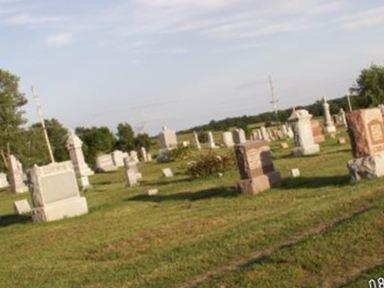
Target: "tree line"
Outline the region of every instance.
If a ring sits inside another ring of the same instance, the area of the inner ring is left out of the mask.
[[[362,70],[354,86],[350,88],[350,99],[353,109],[360,109],[374,107],[380,104],[384,103],[384,66],[373,65],[366,69]],[[249,132],[249,125],[263,123],[267,126],[284,123],[288,119],[292,112],[292,108],[277,111],[277,114],[273,112],[266,112],[255,115],[245,115],[237,117],[226,118],[218,121],[212,120],[207,124],[198,126],[178,132],[181,133],[190,133],[194,131],[200,132],[205,131],[220,131],[227,130],[234,127],[241,128],[248,132]],[[341,108],[347,113],[349,110],[347,95],[336,99],[328,100],[332,114],[338,114]],[[297,105],[295,109],[306,109],[315,117],[322,116],[323,112],[323,109],[321,101],[316,101],[315,103],[308,105]]]

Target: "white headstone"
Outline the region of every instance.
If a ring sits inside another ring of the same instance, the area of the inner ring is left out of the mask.
[[[116,171],[117,169],[117,167],[114,162],[111,154],[103,154],[105,155],[101,155],[97,156],[96,161],[96,169],[101,172],[107,172]]]
[[[342,109],[344,108],[341,108],[339,114],[339,116],[341,120],[342,124],[344,127],[348,127],[346,118],[346,114],[344,110]]]
[[[124,154],[123,152],[119,150],[116,150],[111,153],[111,154],[114,165],[114,166],[119,167],[123,167],[124,165]]]
[[[212,132],[208,132],[208,148],[213,149],[217,148],[217,146],[215,144]]]
[[[288,120],[293,127],[294,137],[294,144],[295,146],[293,151],[294,155],[298,156],[305,155],[309,155],[317,153],[320,151],[319,145],[314,143],[314,139],[313,137],[311,121],[312,116],[307,110],[301,109],[303,110],[293,110],[292,114]]]
[[[148,189],[147,191],[147,195],[151,196],[156,195],[157,195],[159,191],[157,190],[159,189]]]
[[[173,177],[174,176],[172,170],[169,168],[166,168],[162,169],[163,176],[167,178]]]
[[[232,133],[228,131],[227,132],[223,132],[222,135],[222,140],[224,144],[225,147],[229,148],[234,146],[235,145]]]
[[[291,174],[293,178],[297,178],[300,177],[300,170],[297,168],[295,168],[291,170]]]
[[[334,133],[336,132],[336,128],[333,121],[332,117],[330,113],[330,107],[326,100],[326,97],[323,97],[323,107],[324,125],[324,129],[325,133]]]
[[[4,173],[0,173],[0,189],[8,188],[9,187],[9,183],[7,179],[7,175]]]
[[[32,212],[32,209],[27,199],[22,199],[24,200],[19,200],[14,202],[14,208],[15,212],[19,215],[22,215],[27,214]]]
[[[8,158],[8,166],[9,176],[11,191],[18,194],[28,192],[28,187],[25,185],[24,180],[24,174],[22,164],[18,161],[14,155],[10,155]]]
[[[80,139],[74,132],[70,131],[69,130],[66,146],[69,152],[70,158],[77,176],[80,177],[89,176],[94,174],[94,173],[89,167],[85,161],[84,156],[82,149],[83,142]]]
[[[195,144],[197,149],[200,150],[201,150],[201,146],[200,142],[198,138],[198,134],[194,131],[193,133],[194,135]]]
[[[262,141],[270,142],[271,141],[270,136],[267,129],[263,126],[260,129],[261,133]]]
[[[143,161],[144,162],[148,162],[148,158],[146,149],[144,148],[146,147],[141,147],[140,150]]]
[[[160,150],[165,149],[167,150],[172,149],[177,147],[178,145],[177,139],[176,132],[164,126],[161,132],[158,137],[159,142],[159,146]]]
[[[235,144],[243,144],[247,142],[245,133],[243,129],[235,129],[233,132],[233,140]]]
[[[31,193],[33,205],[33,221],[53,221],[76,216],[88,213],[88,208],[86,199],[80,196],[75,174],[72,164],[69,160],[65,162],[57,163],[52,163],[48,165],[39,167],[35,165],[30,172],[32,184],[32,191]]]
[[[135,162],[139,163],[138,153],[137,152],[133,150],[132,152],[131,150],[129,154],[130,156]]]

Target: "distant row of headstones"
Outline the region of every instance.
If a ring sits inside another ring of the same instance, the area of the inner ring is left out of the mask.
[[[51,164],[30,169],[27,177],[23,170],[21,163],[11,154],[8,158],[9,184],[5,175],[0,173],[0,188],[10,184],[11,190],[15,193],[23,193],[28,191],[28,187],[25,183],[29,183],[33,207],[28,209],[27,200],[16,201],[15,207],[18,212],[32,211],[33,221],[52,221],[84,214],[88,212],[87,200],[81,197],[76,177],[80,179],[80,187],[85,190],[89,185],[88,177],[94,173],[85,162],[82,147],[82,141],[73,133],[69,133],[67,144],[71,161]],[[263,127],[253,132],[249,141],[242,129],[236,129],[232,132],[226,132],[222,133],[224,147],[235,147],[237,163],[241,178],[237,185],[242,193],[255,194],[266,190],[280,182],[280,173],[274,168],[272,155],[268,143],[276,139],[293,138],[294,142],[293,155],[300,156],[315,154],[320,152],[319,143],[325,140],[323,132],[332,135],[336,132],[335,117],[331,117],[328,104],[324,98],[323,102],[324,114],[324,130],[305,109],[294,110],[286,123],[279,128],[270,129]],[[348,161],[347,166],[353,179],[357,180],[384,176],[384,128],[382,112],[384,109],[375,108],[353,111],[347,115],[341,110],[337,118],[340,125],[348,126],[354,159]],[[136,151],[127,152],[115,151],[111,153],[98,156],[96,160],[96,171],[103,172],[113,171],[123,166],[126,183],[130,187],[138,185],[143,176],[138,170],[139,157]],[[160,152],[171,150],[178,146],[176,133],[172,129],[164,128],[159,136]],[[144,163],[152,160],[152,156],[142,147],[139,152]],[[217,147],[211,132],[208,132],[208,147],[213,150]],[[172,171],[168,168],[162,170],[163,177],[173,177]],[[202,149],[196,133],[194,133],[195,146]],[[146,192],[150,195],[157,195],[158,189],[151,189]],[[291,174],[298,178],[301,172],[294,169]],[[287,143],[282,143],[282,148],[288,148]]]

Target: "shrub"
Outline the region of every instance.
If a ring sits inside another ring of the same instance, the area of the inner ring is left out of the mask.
[[[192,152],[192,149],[194,148],[188,147],[184,147],[180,146],[176,148],[169,151],[165,151],[160,154],[157,158],[158,162],[162,163],[175,161],[178,160],[184,160],[188,158]]]
[[[230,156],[222,155],[218,155],[213,152],[209,152],[208,154],[204,154],[200,155],[198,159],[189,163],[187,169],[186,173],[191,176],[197,178],[203,178],[212,175],[224,172],[233,166],[233,160]]]
[[[208,143],[208,136],[207,132],[203,131],[201,132],[199,132],[198,135],[199,142],[204,143]]]

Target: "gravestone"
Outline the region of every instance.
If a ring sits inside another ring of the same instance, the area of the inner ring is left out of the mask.
[[[88,208],[86,199],[80,196],[75,174],[71,161],[65,161],[67,162],[54,163],[44,166],[39,167],[35,165],[30,171],[30,176],[32,184],[32,189],[31,193],[33,205],[33,221],[53,221],[65,218],[77,216],[88,213]]]
[[[140,149],[142,160],[143,158],[143,162],[148,162],[148,157],[147,152],[145,148],[146,147],[141,147]]]
[[[330,111],[330,107],[326,100],[326,97],[323,97],[322,101],[323,103],[323,109],[324,125],[324,129],[325,133],[331,134],[336,132],[336,128],[332,119]]]
[[[142,174],[139,171],[137,166],[137,162],[131,157],[126,157],[125,159],[124,157],[125,176],[126,181],[128,186],[133,186],[137,184],[139,180],[143,179],[142,178]]]
[[[271,141],[270,136],[267,130],[263,125],[260,129],[261,133],[261,140],[264,141],[269,142]]]
[[[0,189],[8,188],[9,187],[9,183],[7,179],[7,175],[4,173],[0,173]]]
[[[239,169],[241,179],[238,183],[238,187],[241,192],[247,194],[251,194],[253,195],[266,190],[280,183],[280,172],[275,171],[272,159],[270,148],[265,142],[248,142],[244,144],[235,145],[235,151],[238,169]]]
[[[130,156],[133,160],[134,161],[138,163],[139,163],[138,153],[136,151],[132,150],[129,154]]]
[[[246,137],[244,130],[240,128],[241,129],[235,129],[233,132],[233,140],[235,144],[243,144],[247,142]]]
[[[164,177],[169,178],[173,177],[174,176],[172,170],[169,168],[164,168],[163,170],[162,168],[162,173]]]
[[[314,143],[318,144],[323,142],[325,141],[325,137],[322,131],[323,130],[321,126],[319,121],[315,120],[312,120],[311,123],[312,131],[313,135]]]
[[[84,156],[82,149],[83,142],[80,139],[74,132],[70,131],[67,138],[66,147],[69,152],[70,158],[77,176],[80,177],[81,188],[84,190],[90,186],[88,176],[95,174],[89,167],[85,161]]]
[[[152,160],[152,155],[149,151],[147,154],[147,162],[152,162],[153,158]]]
[[[185,148],[190,146],[190,142],[188,141],[183,141],[182,143],[182,147],[184,147]]]
[[[316,154],[321,150],[318,144],[315,144],[313,137],[311,122],[312,115],[307,111],[303,109],[299,110],[294,109],[291,115],[288,120],[293,129],[294,135],[294,145],[293,154],[296,156],[300,156]]]
[[[17,194],[24,193],[28,192],[28,187],[25,185],[24,180],[24,174],[22,165],[14,155],[10,155],[8,158],[8,167],[10,184],[11,190],[12,192]]]
[[[384,176],[384,126],[382,114],[379,108],[373,108],[371,109],[367,109],[357,110],[347,114],[347,120],[350,139],[354,159],[351,160],[346,163],[353,181],[358,181],[364,178],[370,179]]]
[[[234,146],[235,145],[234,142],[233,136],[231,132],[227,131],[222,133],[222,140],[224,144],[225,147],[230,148]]]
[[[157,195],[159,191],[158,189],[148,189],[146,193],[147,195],[152,196]]]
[[[115,171],[117,170],[117,166],[115,166],[115,162],[114,162],[111,154],[103,154],[105,155],[101,155],[97,156],[96,161],[96,170],[99,172],[108,172]]]
[[[291,170],[291,174],[293,178],[296,178],[300,177],[301,174],[299,169],[297,168],[295,168]]]
[[[24,200],[19,200],[14,202],[14,211],[19,215],[23,215],[28,214],[32,212],[32,209],[27,199],[22,199]]]
[[[124,166],[124,154],[123,152],[119,150],[116,150],[112,152],[111,155],[113,162],[114,166],[118,167],[119,168]]]
[[[281,148],[285,149],[289,148],[289,147],[288,143],[284,142],[282,143],[281,144]]]
[[[286,123],[287,126],[288,136],[291,140],[292,139],[294,138],[294,134],[291,126],[287,124]]]
[[[162,129],[162,130],[158,137],[159,145],[160,150],[170,150],[176,148],[177,148],[178,144],[177,139],[176,132],[164,126]]]
[[[212,132],[208,132],[208,148],[212,149],[216,149],[217,147],[214,141],[214,140]]]
[[[341,121],[341,125],[345,126],[343,127],[348,127],[346,118],[346,114],[343,109],[344,108],[340,108],[339,117]]]
[[[343,137],[339,137],[338,140],[338,144],[346,144],[346,139]]]
[[[201,146],[198,136],[198,135],[195,131],[193,132],[195,143],[195,145],[198,150],[201,150],[202,149]]]

